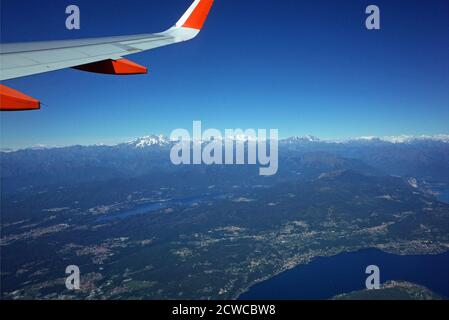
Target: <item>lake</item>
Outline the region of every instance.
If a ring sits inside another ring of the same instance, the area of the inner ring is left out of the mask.
[[[128,210],[124,210],[116,213],[105,215],[100,217],[95,220],[96,223],[102,222],[106,222],[119,219],[126,219],[137,215],[146,214],[171,207],[172,206],[177,206],[190,207],[207,201],[224,199],[226,196],[219,194],[205,194],[207,195],[197,196],[159,201],[151,202],[139,205],[133,208]]]
[[[391,254],[375,249],[365,249],[355,252],[341,254],[329,257],[318,257],[308,264],[298,266],[253,286],[246,292],[239,296],[239,300],[293,300],[328,299],[338,294],[364,289],[367,276],[364,271],[368,265],[377,265],[380,269],[381,283],[391,280],[400,280],[407,281],[422,285],[445,297],[449,297],[449,251],[445,253],[436,255],[421,255],[403,256]]]

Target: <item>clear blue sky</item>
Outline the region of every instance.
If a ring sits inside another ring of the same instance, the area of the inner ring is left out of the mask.
[[[39,99],[46,105],[40,112],[1,113],[2,147],[21,147],[39,144],[54,145],[113,143],[152,133],[168,134],[175,128],[191,128],[193,120],[202,120],[204,127],[225,128],[278,128],[282,137],[311,134],[324,138],[343,138],[366,135],[433,134],[449,132],[449,2],[445,0],[417,1],[405,0],[373,1],[217,0],[202,33],[191,42],[158,49],[127,57],[150,68],[149,75],[118,77],[86,73],[72,69],[7,81],[3,83]],[[53,1],[1,0],[1,18],[2,42],[15,42],[123,35],[162,31],[174,24],[190,4],[190,0],[67,0]],[[81,8],[81,31],[65,30],[65,6],[76,3]],[[381,9],[381,31],[365,30],[365,7],[376,3]]]

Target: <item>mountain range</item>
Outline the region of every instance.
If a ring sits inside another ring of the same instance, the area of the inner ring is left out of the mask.
[[[321,139],[313,135],[299,136],[294,136],[283,139],[279,139],[280,144],[316,143],[340,144],[357,143],[374,143],[397,144],[429,143],[434,142],[449,143],[449,134],[439,134],[437,135],[429,135],[413,136],[409,135],[391,136],[385,136],[381,137],[373,136],[365,136],[341,140],[329,139]],[[167,137],[163,135],[148,135],[131,140],[127,142],[109,146],[121,146],[125,145],[140,148],[155,146],[167,146],[177,141],[172,141]],[[0,152],[13,152],[23,150],[39,150],[59,148],[68,148],[66,147],[56,147],[47,146],[43,144],[39,144],[31,147],[21,149],[1,148]],[[246,141],[250,138],[240,135],[235,137],[228,137],[225,139],[231,139],[237,141]],[[100,143],[100,145],[90,145],[90,147],[96,147],[107,146]]]
[[[161,135],[150,135],[112,146],[101,145],[54,148],[39,147],[0,153],[3,192],[14,192],[27,187],[102,181],[119,178],[131,178],[155,174],[195,174],[202,172],[209,175],[234,176],[237,181],[243,176],[250,180],[259,181],[256,168],[252,166],[225,166],[175,166],[170,161],[170,147],[176,143]],[[449,135],[444,135],[433,136],[384,138],[361,138],[338,142],[319,139],[313,136],[287,138],[279,141],[279,173],[271,180],[291,179],[295,177],[303,178],[334,170],[350,169],[365,173],[409,177],[428,182],[449,184]],[[269,178],[262,181],[271,181]]]

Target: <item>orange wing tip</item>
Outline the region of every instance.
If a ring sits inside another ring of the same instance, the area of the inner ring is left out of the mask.
[[[183,27],[187,28],[191,28],[199,30],[201,30],[205,22],[214,2],[214,0],[200,0],[200,1],[182,26]]]
[[[41,108],[40,102],[36,99],[26,95],[18,91],[5,86],[0,84],[0,111],[20,111],[33,110],[37,110]]]
[[[148,69],[145,67],[126,59],[120,59],[118,60],[106,60],[92,63],[74,67],[74,69],[90,72],[104,74],[123,75],[148,74]]]

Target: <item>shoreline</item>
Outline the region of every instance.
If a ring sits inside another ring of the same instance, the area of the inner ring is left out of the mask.
[[[364,250],[375,249],[385,253],[400,256],[428,255],[436,255],[443,254],[449,251],[449,244],[446,244],[447,247],[445,251],[443,249],[435,251],[423,251],[401,252],[380,248],[383,244],[378,244],[378,245],[367,247],[356,247],[352,249],[346,250],[342,250],[336,253],[332,253],[325,255],[319,255],[312,257],[308,258],[306,262],[301,262],[291,267],[282,268],[278,271],[276,271],[262,278],[252,281],[248,286],[241,290],[235,295],[233,295],[230,299],[235,301],[239,300],[240,296],[246,293],[254,286],[258,284],[273,278],[285,272],[296,268],[300,266],[306,265],[312,262],[318,258],[324,258],[333,257],[341,254],[348,253],[356,253]],[[340,293],[344,294],[345,292]]]

